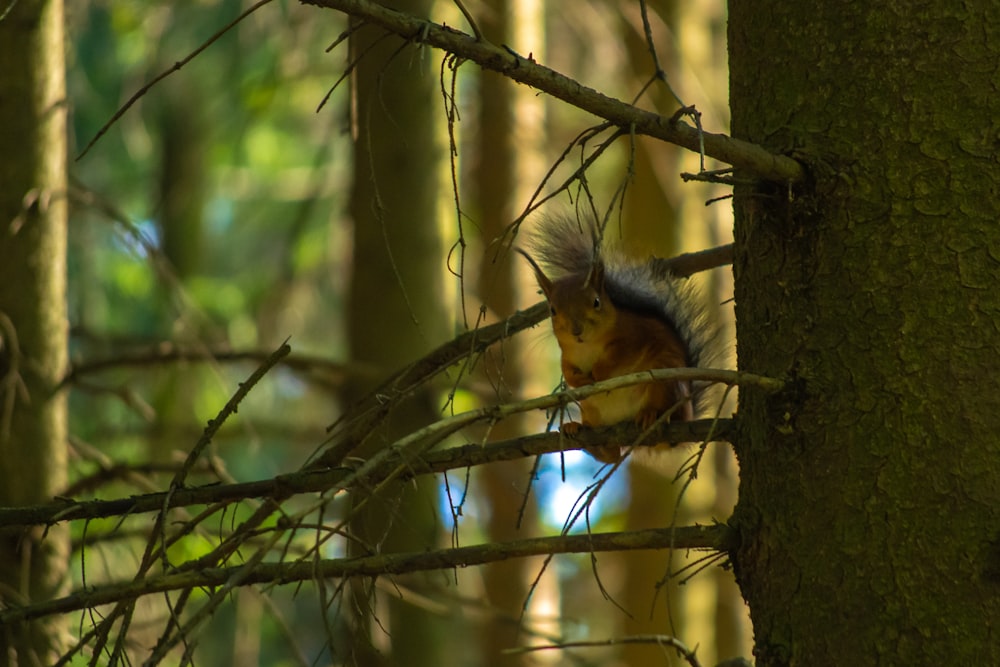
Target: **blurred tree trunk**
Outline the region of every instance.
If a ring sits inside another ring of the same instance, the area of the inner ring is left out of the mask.
[[[477,294],[487,309],[487,324],[516,310],[518,291],[515,255],[506,248],[491,242],[501,237],[511,221],[520,184],[515,169],[518,162],[514,139],[519,127],[514,113],[517,91],[516,84],[491,72],[481,72],[479,76],[478,131],[475,136],[472,178],[477,223],[486,246],[480,265]],[[525,664],[525,655],[504,655],[502,651],[516,646],[528,636],[516,623],[528,598],[529,568],[538,562],[532,559],[511,559],[483,566],[486,601],[497,616],[486,616],[480,627],[481,665],[514,665]],[[532,535],[538,522],[533,494],[525,507],[525,494],[529,492],[531,461],[523,460],[485,466],[476,471],[476,485],[487,508],[485,530],[490,541],[503,542]],[[488,351],[476,368],[484,387],[492,387],[492,394],[483,397],[484,402],[506,402],[521,394],[523,383],[522,345],[519,338],[513,338]],[[511,18],[516,9],[509,0],[487,0],[479,16],[479,26],[488,40],[498,44],[511,42]],[[499,422],[489,432],[489,438],[498,441],[524,434],[523,421],[519,416]],[[525,516],[519,516],[523,505]]]
[[[439,176],[441,172],[440,120],[442,112],[437,76],[437,57],[415,44],[405,44],[396,37],[387,38],[380,30],[366,25],[351,36],[352,58],[361,58],[354,76],[354,181],[349,204],[354,236],[353,271],[349,296],[348,333],[352,358],[388,373],[411,362],[446,339],[451,330],[443,282],[445,259],[438,218]],[[355,636],[353,659],[360,665],[441,666],[444,661],[448,624],[441,618],[401,600],[395,592],[375,595],[372,582],[354,582],[354,606],[361,616],[362,631]],[[441,533],[438,518],[438,480],[426,477],[417,482],[393,486],[378,495],[357,498],[366,502],[352,523],[352,531],[362,544],[352,544],[352,553],[427,550],[438,545]],[[366,458],[396,438],[440,417],[440,396],[426,389],[390,415],[370,440],[371,448],[357,454]],[[420,16],[429,16],[431,0],[410,0],[391,3],[394,8]],[[372,386],[356,382],[347,388],[346,403]],[[403,586],[428,579],[413,577],[398,580]],[[391,639],[389,654],[377,650]]]
[[[624,575],[621,591],[612,592],[613,597],[631,614],[621,620],[621,634],[625,636],[660,634],[674,635],[683,640],[685,636],[686,619],[682,612],[686,592],[673,580],[666,581],[662,588],[657,589],[657,582],[664,578],[668,570],[677,570],[683,562],[682,555],[667,551],[643,550],[608,554],[603,560],[613,558]],[[674,514],[673,510],[678,500],[677,486],[664,471],[666,460],[672,465],[678,458],[662,452],[655,454],[662,470],[654,470],[636,462],[629,465],[629,495],[626,509],[624,530],[637,530],[670,526]],[[639,667],[662,660],[663,650],[658,645],[621,645],[621,664]],[[677,516],[677,525],[683,525],[688,514],[682,511]]]
[[[627,253],[640,260],[653,256],[668,257],[678,253],[681,230],[676,211],[680,183],[676,176],[680,148],[638,137],[634,150],[633,177],[626,192],[625,209],[620,240]],[[621,635],[670,634],[685,640],[686,617],[682,612],[687,591],[672,580],[665,582],[661,589],[655,587],[669,570],[677,570],[684,563],[683,554],[658,551],[633,551],[610,554],[623,574],[622,589],[612,594],[631,615],[621,618]],[[670,453],[657,452],[655,469],[633,461],[628,468],[628,504],[625,511],[625,531],[670,526],[678,499],[679,485],[672,483],[670,471],[683,459]],[[631,88],[638,90],[656,70],[644,36],[639,6],[624,8],[620,28],[627,58],[625,65],[633,82]],[[673,0],[657,0],[647,4],[651,23],[654,27],[659,65],[664,68],[668,80],[676,85],[676,42],[663,30],[664,22],[673,20],[675,9]],[[620,647],[620,664],[639,667],[662,660],[663,652],[659,646],[626,643]],[[653,82],[643,102],[662,114],[670,116],[678,105],[667,86],[660,82]],[[610,239],[619,240],[617,220],[612,220],[608,229]],[[682,526],[691,515],[684,508],[675,519]]]
[[[26,0],[3,7],[7,14],[0,23],[0,173],[0,341],[0,506],[32,505],[51,501],[66,485],[67,414],[65,393],[55,391],[67,367],[66,266],[67,177],[66,108],[63,8],[61,0]],[[69,555],[68,531],[62,526],[0,533],[0,604],[11,605],[41,602],[61,594]],[[52,616],[29,624],[0,628],[0,665],[50,665],[61,652],[67,618]]]
[[[736,190],[736,299],[740,367],[788,381],[789,391],[769,397],[747,389],[739,394],[741,495],[733,522],[743,537],[734,559],[739,582],[752,612],[757,666],[860,664],[1000,665],[1000,423],[1000,294],[995,285],[1000,263],[1000,164],[997,159],[997,55],[1000,51],[1000,18],[993,4],[929,0],[906,9],[854,0],[803,4],[770,1],[729,3],[732,135],[809,160],[815,185],[792,194],[784,187]]]
[[[643,137],[637,137],[634,152],[633,176],[625,193],[625,217],[622,223],[622,240],[625,251],[639,259],[646,259],[651,255],[666,257],[678,252],[682,230],[676,216],[682,183],[677,177],[681,148]],[[623,8],[620,25],[621,42],[626,51],[628,74],[631,80],[630,89],[639,90],[655,73],[655,64],[646,41],[640,7],[636,4]],[[675,0],[650,0],[646,5],[656,48],[657,60],[671,86],[676,86],[680,76],[676,66],[682,55],[677,52],[677,43],[668,27],[673,25],[676,8]],[[653,81],[641,101],[642,105],[669,117],[677,110],[678,103],[669,86],[662,81]],[[685,185],[684,195],[691,189]],[[622,141],[623,150],[628,145]]]
[[[163,254],[173,274],[165,281],[161,275],[159,311],[160,326],[168,339],[183,345],[198,345],[202,333],[197,314],[186,309],[177,293],[202,269],[204,214],[208,179],[207,164],[209,150],[203,96],[199,94],[197,84],[184,77],[175,77],[164,82],[164,89],[156,93],[158,115],[156,125],[159,132],[160,164],[157,220],[160,231]],[[207,377],[202,368],[173,365],[156,373],[155,396],[152,403],[156,416],[156,424],[149,444],[151,460],[167,461],[174,449],[181,450],[191,443],[178,442],[176,436],[187,425],[196,423],[194,412],[199,384]]]
[[[652,83],[641,103],[669,118],[680,105],[675,93],[686,103],[697,102],[698,109],[706,114],[710,127],[719,125],[712,110],[725,104],[724,79],[713,71],[709,46],[714,43],[713,32],[718,20],[707,7],[665,0],[646,3],[657,63],[650,53],[638,4],[623,9],[623,39],[636,90],[648,81],[658,62],[670,86],[658,81]],[[643,260],[651,255],[667,256],[714,246],[727,241],[719,239],[716,210],[705,209],[704,201],[718,193],[706,184],[684,183],[676,176],[682,170],[697,171],[697,157],[661,142],[639,136],[635,146],[634,176],[626,193],[623,243],[631,255]],[[731,572],[718,568],[682,587],[671,581],[666,587],[667,601],[659,597],[651,619],[647,610],[653,594],[650,583],[665,570],[661,554],[642,552],[623,556],[635,560],[626,566],[629,607],[641,615],[627,621],[624,630],[630,634],[659,632],[676,633],[683,640],[714,636],[714,642],[702,642],[701,659],[738,656],[745,645],[746,612]],[[729,447],[718,447],[703,461],[699,484],[690,488],[675,519],[671,510],[678,501],[675,486],[670,483],[671,472],[692,452],[690,447],[659,457],[658,473],[633,466],[630,484],[632,491],[627,517],[629,529],[669,525],[672,518],[679,524],[710,521],[731,514],[736,482],[734,476],[725,474],[732,468],[733,454]],[[731,281],[720,271],[696,278],[713,318],[720,310],[710,304],[726,302],[731,294]],[[625,663],[641,666],[656,658],[649,646],[629,645],[622,648]],[[701,554],[674,554],[669,562],[674,571],[697,559]],[[716,605],[701,604],[702,596],[715,597]],[[697,91],[700,97],[689,99],[690,91]],[[647,608],[635,607],[645,598]]]
[[[203,346],[206,328],[200,311],[189,306],[190,300],[181,296],[203,267],[204,224],[209,178],[209,156],[211,152],[204,95],[197,81],[188,74],[164,80],[153,97],[156,116],[151,122],[158,134],[160,166],[154,218],[158,224],[162,251],[169,276],[159,275],[157,332],[168,340],[185,347]],[[151,402],[156,420],[147,443],[149,461],[168,462],[194,445],[195,440],[177,437],[198,424],[196,409],[202,384],[212,379],[212,370],[204,365],[173,364],[153,371],[153,396]],[[141,663],[147,645],[154,645],[160,630],[157,621],[168,617],[171,611],[162,599],[151,597],[136,606],[137,622],[132,632],[137,648],[132,654],[136,663]],[[242,616],[260,616],[257,596],[238,591],[237,626],[242,629]],[[252,639],[259,641],[260,633],[241,632],[238,664],[253,667],[254,663],[246,658],[254,654]]]
[[[204,215],[209,176],[207,166],[210,147],[205,110],[206,101],[198,83],[187,77],[166,79],[158,93],[158,123],[161,158],[158,220],[162,236],[163,251],[180,281],[186,281],[202,270]]]

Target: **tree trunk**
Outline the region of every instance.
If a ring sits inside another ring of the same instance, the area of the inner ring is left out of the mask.
[[[441,155],[436,57],[419,47],[365,25],[351,37],[352,58],[360,58],[354,80],[355,157],[350,212],[354,225],[354,246],[348,324],[352,359],[388,373],[413,361],[446,339],[450,329],[443,282],[445,259],[439,225],[438,194]],[[355,605],[367,630],[356,635],[353,660],[359,665],[439,666],[443,662],[447,622],[402,599],[396,588],[376,597],[371,582],[356,582]],[[352,531],[361,542],[350,544],[352,553],[429,550],[437,547],[441,530],[437,519],[438,479],[426,478],[414,482],[394,485],[378,495],[359,494],[365,504],[352,523]],[[359,456],[367,457],[399,437],[439,417],[439,396],[426,389],[390,415]],[[422,16],[430,15],[429,0],[394,2],[394,8]],[[346,403],[350,403],[373,385],[355,382],[347,390]],[[392,580],[405,588],[421,581],[441,581],[428,576]],[[388,652],[381,648],[391,642]]]
[[[815,181],[810,188],[761,187],[736,191],[736,297],[740,368],[788,380],[788,391],[768,398],[750,389],[740,392],[740,501],[734,521],[743,539],[734,559],[741,588],[752,610],[758,665],[1000,664],[1000,439],[1000,393],[995,389],[1000,370],[1000,293],[995,288],[1000,242],[1000,166],[997,161],[997,55],[1000,51],[1000,18],[992,6],[931,0],[906,8],[853,1],[800,4],[769,0],[755,3],[730,2],[731,98],[734,136],[805,158]]]
[[[0,21],[0,196],[0,420],[0,506],[32,505],[49,501],[66,486],[66,400],[56,388],[66,372],[68,331],[66,315],[66,104],[62,1],[24,0],[3,9],[10,12]],[[62,526],[29,530],[0,532],[0,606],[38,603],[61,593],[68,557],[68,534]],[[0,665],[48,665],[60,654],[67,619],[53,616],[33,623],[0,629]]]
[[[517,210],[528,197],[520,177],[528,171],[527,164],[543,140],[537,133],[538,118],[517,116],[516,111],[526,91],[508,79],[491,72],[478,73],[478,127],[472,142],[470,179],[476,228],[480,230],[484,251],[480,260],[476,294],[486,309],[488,320],[478,325],[488,325],[517,310],[520,259],[501,241]],[[533,664],[529,654],[503,653],[529,641],[537,628],[530,609],[523,613],[531,592],[529,585],[543,563],[537,559],[510,559],[482,566],[485,601],[492,613],[485,616],[478,629],[479,664],[510,667]],[[538,535],[537,491],[530,488],[532,461],[525,459],[478,467],[473,483],[487,509],[483,514],[484,531],[490,542],[504,542]],[[486,352],[476,366],[484,404],[508,402],[524,396],[524,370],[528,365],[522,340],[515,336]],[[519,12],[532,11],[517,0],[486,0],[486,10],[479,13],[479,26],[487,40],[497,44],[514,43],[519,36],[513,31]],[[499,422],[475,437],[498,441],[525,434],[523,414]],[[542,31],[540,10],[536,7],[530,29]],[[469,311],[470,327],[475,325],[476,311]]]
[[[160,91],[157,124],[160,151],[158,205],[155,215],[158,221],[162,250],[173,280],[161,280],[158,304],[160,327],[165,336],[186,345],[198,344],[201,336],[206,334],[200,321],[182,307],[178,310],[176,290],[188,288],[203,267],[204,212],[209,181],[207,162],[210,147],[204,112],[204,98],[197,86],[179,78],[165,81],[165,90]],[[156,382],[152,402],[156,416],[153,435],[147,442],[150,461],[169,461],[175,448],[186,445],[177,441],[176,434],[182,425],[193,422],[199,385],[208,376],[200,369],[181,365],[164,369],[155,375]]]

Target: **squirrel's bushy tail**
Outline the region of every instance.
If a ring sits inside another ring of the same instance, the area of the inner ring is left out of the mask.
[[[582,221],[568,215],[551,215],[540,218],[530,236],[528,243],[532,257],[541,265],[549,279],[556,280],[579,275],[585,277],[596,262],[602,259],[599,255],[600,245],[597,226],[591,222]]]

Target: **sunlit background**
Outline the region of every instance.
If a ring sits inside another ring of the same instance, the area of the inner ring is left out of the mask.
[[[258,385],[218,435],[196,482],[257,480],[296,470],[322,445],[329,426],[356,397],[354,388],[383,379],[400,365],[354,358],[349,332],[354,268],[373,261],[355,248],[350,192],[359,175],[352,159],[356,137],[347,43],[335,43],[348,26],[343,14],[290,2],[271,2],[217,38],[215,34],[253,3],[205,0],[191,3],[77,2],[69,5],[72,150],[77,156],[139,89],[210,40],[206,49],[140,97],[73,166],[69,267],[73,373],[71,380],[72,485],[68,495],[110,498],[158,490],[242,380],[276,345],[289,338],[295,363],[276,368]],[[699,553],[638,552],[513,560],[501,570],[470,568],[415,578],[379,579],[374,592],[376,623],[366,638],[353,629],[351,601],[324,606],[312,586],[241,588],[199,633],[196,664],[274,665],[370,664],[351,645],[372,643],[392,665],[421,665],[411,645],[404,654],[386,608],[403,603],[448,631],[427,638],[445,646],[437,665],[621,665],[682,664],[676,653],[656,646],[622,646],[500,655],[499,650],[520,645],[643,634],[673,634],[697,649],[703,665],[750,652],[749,623],[731,574],[718,559],[701,570]],[[434,323],[450,335],[501,319],[540,300],[529,270],[495,239],[530,203],[545,175],[580,133],[599,122],[594,117],[466,63],[453,72],[438,50],[410,45],[397,58],[436,73],[433,136],[456,149],[414,164],[439,178],[437,215],[411,223],[440,235],[438,300],[449,321]],[[487,0],[465,3],[489,38],[606,94],[670,116],[680,105],[695,105],[708,132],[728,131],[724,1],[647,2],[649,28],[666,81],[657,80],[638,1]],[[434,548],[569,532],[608,531],[725,521],[735,501],[735,463],[727,445],[711,445],[697,477],[680,501],[675,472],[694,452],[690,446],[621,468],[597,496],[585,519],[566,524],[601,471],[602,465],[579,451],[436,479],[438,501],[421,508],[437,527]],[[621,138],[585,172],[590,196],[601,213],[621,205],[621,244],[640,259],[708,248],[731,240],[731,209],[722,187],[681,181],[679,173],[699,171],[699,158],[656,140]],[[520,334],[470,372],[453,372],[435,388],[439,414],[548,393],[559,384],[558,348],[543,325]],[[76,584],[128,580],[142,553],[141,522],[94,521],[73,528]],[[148,599],[130,631],[130,650],[139,664],[167,618],[161,599]],[[712,311],[723,324],[731,317],[729,269],[697,277]],[[552,192],[606,135],[571,151],[541,192]],[[418,322],[412,348],[395,350],[399,359],[416,360],[438,342],[429,322]],[[502,437],[548,429],[547,415],[534,413],[488,435]],[[174,563],[202,554],[212,535],[194,535],[170,548]],[[439,0],[430,19],[470,31],[456,5]],[[541,211],[574,210],[585,194],[575,187],[546,204]],[[216,520],[218,532],[230,530],[254,505],[248,503]],[[449,134],[447,96],[453,83],[458,112]],[[450,443],[482,442],[487,433],[469,430]],[[346,543],[330,540],[323,556],[345,556]],[[397,255],[410,251],[406,238],[390,240]],[[491,575],[515,595],[499,599]],[[427,292],[425,284],[404,284],[413,295]],[[512,185],[491,193],[488,185],[507,179]],[[388,114],[402,118],[412,110],[392,107]]]

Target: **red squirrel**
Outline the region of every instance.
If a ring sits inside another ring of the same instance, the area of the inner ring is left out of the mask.
[[[602,249],[596,224],[564,215],[544,218],[530,240],[531,254],[518,249],[527,259],[550,306],[553,330],[561,350],[561,365],[566,384],[572,388],[639,371],[662,368],[696,367],[703,363],[712,337],[703,311],[689,286],[671,275],[659,273],[648,263],[639,263]],[[582,425],[590,427],[608,425],[632,419],[645,429],[669,411],[670,421],[689,421],[698,412],[703,386],[686,381],[641,384],[591,396],[580,401]],[[611,445],[587,450],[603,463],[621,460],[621,447]],[[562,431],[570,435],[580,428],[579,422],[563,423]]]

